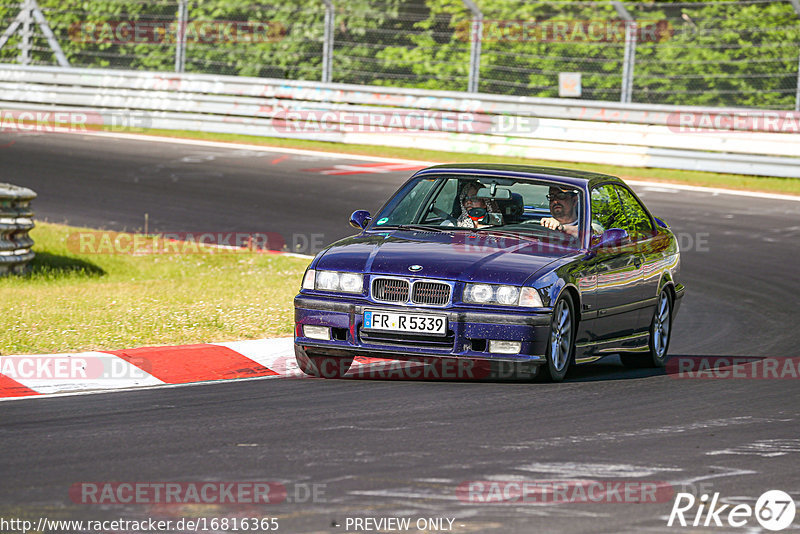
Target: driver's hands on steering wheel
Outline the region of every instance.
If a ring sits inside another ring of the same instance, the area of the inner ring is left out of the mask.
[[[564,232],[566,227],[556,219],[551,217],[541,219],[540,224],[545,227],[551,230],[559,231]]]
[[[566,234],[574,238],[577,238],[579,233],[578,225],[566,225],[560,222],[556,219],[552,217],[540,219],[540,224],[546,228],[555,231],[561,232]]]

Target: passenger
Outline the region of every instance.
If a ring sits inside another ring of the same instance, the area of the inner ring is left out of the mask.
[[[490,199],[477,198],[477,191],[484,186],[472,183],[464,187],[459,197],[461,212],[457,222],[457,226],[468,228],[482,228],[495,225],[496,224],[482,224],[477,221],[485,217],[474,218],[469,215],[469,210],[473,208],[485,208],[490,216],[488,220],[500,221],[499,224],[502,224],[502,218],[501,213],[494,200]]]
[[[549,229],[563,232],[577,239],[579,231],[578,206],[578,195],[577,191],[571,188],[563,188],[551,186],[547,197],[549,201],[550,211],[553,217],[543,218],[539,223]]]

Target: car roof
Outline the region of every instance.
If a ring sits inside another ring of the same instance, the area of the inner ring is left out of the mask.
[[[537,178],[557,181],[571,186],[583,188],[590,187],[599,182],[611,182],[624,183],[620,178],[609,175],[580,170],[530,165],[479,163],[467,163],[463,164],[456,163],[452,164],[440,164],[420,170],[416,175],[423,174],[436,173],[449,170],[472,174],[494,174],[503,176],[525,178]]]

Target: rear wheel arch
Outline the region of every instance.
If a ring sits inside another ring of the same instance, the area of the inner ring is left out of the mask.
[[[674,304],[676,297],[675,283],[670,274],[668,273],[663,273],[661,279],[659,283],[658,290],[656,297],[660,294],[662,290],[667,289],[668,292],[673,304]]]

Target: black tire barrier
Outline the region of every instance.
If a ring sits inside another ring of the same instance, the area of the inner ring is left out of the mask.
[[[34,227],[33,212],[29,203],[38,196],[35,192],[27,188],[5,183],[0,183],[0,276],[11,274],[24,274],[27,270],[28,265],[35,255],[32,249],[34,242],[28,232]]]

